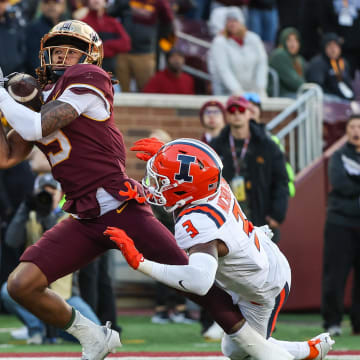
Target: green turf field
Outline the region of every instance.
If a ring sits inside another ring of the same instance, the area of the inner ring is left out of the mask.
[[[220,351],[220,342],[209,342],[204,340],[200,334],[200,324],[187,325],[181,324],[168,324],[164,325],[152,324],[149,316],[126,315],[119,317],[119,323],[123,328],[122,340],[123,346],[119,351],[130,352],[168,352],[172,351],[191,352],[207,352]],[[68,342],[54,345],[26,345],[24,341],[16,341],[11,338],[10,334],[10,330],[23,326],[14,316],[0,315],[0,352],[5,353],[10,352],[14,353],[27,352],[76,352],[81,351],[79,345]],[[306,340],[322,332],[320,315],[310,314],[282,314],[279,317],[274,337],[283,340]],[[345,318],[343,325],[343,336],[336,338],[336,343],[333,350],[360,350],[360,336],[351,335],[351,331],[348,318]]]

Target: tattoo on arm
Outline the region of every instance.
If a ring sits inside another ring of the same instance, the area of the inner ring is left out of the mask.
[[[77,112],[70,104],[62,102],[58,100],[54,100],[44,105],[41,110],[42,130],[42,134],[44,137],[65,126],[69,124],[79,116]]]

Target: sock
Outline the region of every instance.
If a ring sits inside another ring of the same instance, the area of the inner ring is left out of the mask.
[[[76,314],[76,310],[72,307],[72,313],[70,321],[67,323],[63,329],[65,331],[72,325],[75,319]]]
[[[73,336],[78,339],[82,345],[85,340],[85,342],[90,340],[93,336],[94,332],[93,330],[97,328],[98,326],[90,320],[83,316],[78,310],[74,310],[75,314],[74,319],[72,323],[65,331]]]
[[[241,328],[235,333],[228,335],[232,341],[236,344],[247,353],[251,356],[257,359],[280,360],[293,360],[294,356],[287,351],[286,348],[274,342],[268,341],[249,325],[246,321]]]
[[[309,356],[310,352],[310,350],[309,346],[307,342],[298,342],[282,341],[275,339],[271,337],[267,340],[278,345],[284,348],[297,359],[300,360],[300,359],[304,359]]]

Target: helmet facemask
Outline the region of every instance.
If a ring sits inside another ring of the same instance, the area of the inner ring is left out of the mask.
[[[97,33],[88,25],[80,21],[74,20],[69,20],[60,23],[50,30],[41,40],[39,58],[40,56],[40,68],[36,70],[43,85],[50,82],[55,82],[65,71],[67,67],[72,66],[65,64],[69,51],[75,50],[81,53],[81,56],[77,63],[88,64],[93,64],[101,67],[103,56],[103,47],[102,42]],[[66,51],[62,64],[53,64],[52,55],[57,48],[65,49]],[[57,66],[61,69],[56,69]]]
[[[145,193],[148,204],[149,203],[156,206],[163,206],[165,211],[171,212],[178,208],[183,206],[193,198],[190,195],[188,198],[182,199],[178,201],[172,206],[167,206],[167,202],[166,198],[163,193],[167,191],[175,188],[184,182],[183,181],[179,181],[171,183],[167,176],[158,174],[153,168],[153,163],[154,157],[148,161],[144,178],[142,179],[142,183]]]

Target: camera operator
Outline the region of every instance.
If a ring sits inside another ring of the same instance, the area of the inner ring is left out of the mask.
[[[35,181],[33,194],[20,204],[6,231],[4,240],[8,246],[13,248],[26,247],[32,245],[40,238],[43,233],[51,228],[68,215],[62,211],[59,205],[62,195],[61,189],[59,184],[50,173],[46,173],[37,177]],[[55,332],[55,328],[50,327],[46,328],[43,322],[14,301],[8,293],[6,283],[2,286],[1,293],[1,299],[6,309],[20,318],[26,326],[28,331],[27,344],[42,344],[44,340],[53,341],[58,335],[68,340],[72,340],[67,333],[59,333]],[[78,274],[74,273],[61,278],[48,286],[86,317],[100,325],[100,321],[87,303],[79,296],[78,281]]]

